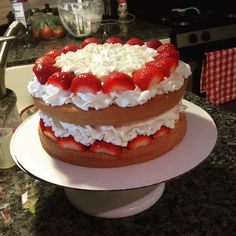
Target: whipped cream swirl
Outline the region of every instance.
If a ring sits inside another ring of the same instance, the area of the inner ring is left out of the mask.
[[[62,71],[69,72],[73,72],[77,75],[84,73],[90,72],[100,78],[108,74],[113,71],[121,71],[131,76],[133,72],[145,65],[146,62],[151,61],[156,54],[156,50],[150,48],[145,45],[141,46],[137,45],[132,46],[127,44],[124,45],[120,44],[111,44],[107,43],[99,45],[92,43],[81,49],[74,52],[69,52],[56,57],[56,66],[62,68]]]
[[[92,144],[97,140],[103,140],[109,143],[125,147],[128,142],[139,135],[152,135],[162,127],[160,126],[165,126],[172,129],[175,127],[175,121],[179,118],[179,114],[185,110],[185,106],[181,104],[178,104],[170,110],[164,113],[159,116],[149,119],[143,122],[139,122],[120,127],[108,126],[98,126],[94,127],[87,125],[81,126],[77,125],[54,120],[41,112],[40,111],[40,116],[43,120],[46,127],[51,127],[57,137],[67,137],[72,135],[76,141],[88,146]]]

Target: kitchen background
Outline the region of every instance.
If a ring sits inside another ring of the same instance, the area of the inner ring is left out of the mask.
[[[214,51],[227,48],[231,48],[236,46],[236,1],[230,0],[225,0],[224,8],[223,10],[221,4],[214,1],[191,0],[189,1],[172,1],[168,0],[159,2],[154,0],[143,1],[127,0],[129,13],[132,13],[138,19],[157,24],[157,32],[160,26],[170,33],[170,38],[181,53],[182,59],[190,64],[193,71],[193,78],[189,84],[189,90],[203,97],[206,95],[200,92],[200,80],[202,69],[202,64],[205,57],[205,52],[210,51]],[[4,33],[13,16],[9,12],[13,11],[11,1],[7,0],[0,0],[0,36]],[[45,9],[45,4],[49,3],[51,8],[56,8],[57,4],[57,0],[28,0],[29,8],[34,8]],[[117,4],[117,0],[104,0],[105,3],[110,2],[112,7],[111,18],[117,17]],[[234,101],[225,103],[221,106],[229,110],[236,112],[236,102]],[[183,11],[183,9],[188,9],[187,11]]]

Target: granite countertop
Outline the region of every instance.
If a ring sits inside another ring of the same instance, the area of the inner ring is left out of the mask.
[[[0,236],[25,235],[87,235],[141,235],[184,235],[189,236],[212,235],[227,236],[236,235],[236,224],[235,220],[236,212],[236,178],[235,174],[236,166],[236,139],[235,134],[236,114],[224,111],[188,91],[184,94],[186,99],[201,107],[211,115],[215,122],[218,130],[218,139],[214,149],[206,160],[194,169],[166,183],[165,191],[160,200],[149,209],[137,215],[119,219],[107,219],[97,218],[84,214],[73,207],[65,196],[63,188],[33,178],[23,172],[16,166],[7,170],[0,170]],[[16,46],[12,49],[9,59],[9,65],[25,64],[31,61],[41,53],[48,49],[50,45],[60,46],[66,44],[72,40],[69,36],[58,41],[42,42],[35,48],[30,50],[30,56],[25,52],[20,56],[21,49]],[[149,32],[155,32],[155,28],[152,24]],[[143,36],[147,38],[152,37],[153,33]],[[140,31],[135,34],[143,34],[140,26]]]
[[[160,25],[142,21],[140,20],[135,20],[134,22],[123,24],[114,23],[110,24],[107,23],[101,26],[97,33],[93,36],[102,40],[102,39],[113,36],[122,38],[123,40],[127,40],[133,37],[137,37],[145,40],[156,37],[160,39],[166,38],[170,36],[170,28]],[[73,43],[81,43],[84,39],[75,39],[68,34],[67,36],[60,39],[44,41],[43,40],[38,43],[36,47],[32,48],[22,48],[22,41],[16,41],[9,53],[8,58],[7,66],[13,66],[17,65],[33,63],[36,58],[40,57],[44,53],[52,49],[61,49],[65,45]]]

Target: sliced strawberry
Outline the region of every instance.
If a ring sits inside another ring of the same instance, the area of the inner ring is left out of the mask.
[[[129,40],[125,43],[131,45],[140,45],[140,46],[144,45],[144,43],[141,39],[137,38],[133,38]]]
[[[57,49],[53,49],[49,51],[45,54],[46,57],[50,57],[54,59],[58,56],[62,55],[61,54],[61,51]]]
[[[70,51],[74,52],[78,50],[79,48],[80,50],[80,46],[75,44],[70,44],[65,46],[64,46],[61,51],[63,52],[61,53],[66,53]]]
[[[115,72],[111,72],[107,77],[103,85],[103,89],[104,93],[117,92],[123,92],[129,90],[133,90],[135,89],[135,85],[133,79],[128,75],[122,72],[114,71]]]
[[[103,153],[111,155],[119,155],[122,151],[122,147],[120,146],[115,145],[110,143],[104,142],[106,141],[100,141],[98,140],[94,142],[90,147],[90,151],[97,153]]]
[[[149,40],[146,42],[146,45],[150,48],[156,49],[162,45],[162,44],[158,39],[154,38]]]
[[[163,73],[165,77],[169,77],[175,70],[178,65],[178,60],[176,58],[170,57],[163,58],[165,57],[161,58],[158,58],[160,59],[152,61],[146,63],[145,65],[146,67],[157,68],[155,69],[159,68]]]
[[[71,92],[76,93],[91,93],[95,94],[100,91],[102,90],[102,88],[101,81],[94,75],[90,73],[84,73],[75,77],[71,85]]]
[[[101,44],[100,40],[96,39],[97,38],[89,37],[91,38],[86,38],[81,44],[81,48],[83,48],[87,45],[93,43],[97,44]]]
[[[117,43],[124,44],[124,41],[121,39],[117,37],[110,37],[112,38],[107,38],[104,43],[116,44]]]
[[[57,72],[53,74],[48,78],[48,84],[51,84],[58,87],[63,90],[67,90],[70,89],[71,85],[72,82],[75,76],[73,73],[69,72]]]
[[[41,64],[39,63],[53,65],[55,64],[55,59],[47,56],[43,56],[45,57],[41,57],[37,59],[36,58],[35,64]]]
[[[147,90],[151,88],[154,84],[157,84],[164,79],[164,75],[161,69],[154,67],[144,67],[140,69],[133,73],[133,79],[136,85],[142,90]]]
[[[163,44],[155,50],[159,53],[160,53],[166,50],[173,49],[175,49],[174,45],[171,43],[165,43],[167,44]]]
[[[44,124],[43,119],[40,119],[39,124],[41,130],[44,131],[45,127]]]
[[[154,58],[157,60],[161,58],[170,57],[174,58],[178,60],[179,60],[179,51],[173,48],[172,49],[170,48],[168,49],[167,49],[156,55]]]
[[[155,133],[151,136],[155,139],[158,137],[166,135],[170,132],[170,128],[169,128],[165,126],[161,126],[161,128],[157,131],[155,132],[157,133]]]
[[[36,76],[38,80],[41,84],[45,84],[47,81],[49,76],[56,72],[62,71],[61,70],[61,69],[52,65],[48,64],[40,63],[38,63],[34,65],[33,70],[33,71]]]
[[[59,139],[58,143],[61,147],[74,150],[79,151],[86,151],[87,147],[84,145],[78,142],[76,142],[73,136],[68,136],[70,137],[64,137]]]
[[[151,138],[149,136],[145,135],[140,135],[130,141],[128,143],[127,148],[131,150],[132,149],[133,149],[143,146],[149,145],[151,142]]]
[[[45,127],[43,131],[43,134],[48,137],[54,140],[54,141],[58,141],[58,139],[55,135],[54,132],[51,127]]]

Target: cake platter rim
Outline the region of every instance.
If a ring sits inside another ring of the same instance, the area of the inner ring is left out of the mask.
[[[13,134],[10,145],[10,150],[13,158],[17,165],[26,173],[37,179],[41,180],[63,187],[85,190],[100,191],[110,191],[134,189],[153,185],[168,181],[176,177],[184,174],[197,166],[206,159],[214,147],[217,139],[217,129],[213,119],[205,110],[189,101],[183,99],[183,104],[187,106],[186,113],[188,129],[185,136],[181,142],[169,152],[153,160],[146,162],[123,167],[113,168],[92,168],[72,165],[61,161],[51,157],[45,152],[40,143],[38,135],[38,125],[34,125],[39,119],[38,112],[30,117],[21,124]],[[186,150],[192,154],[191,159],[184,163],[188,165],[183,168],[177,163],[177,159],[173,159],[176,153],[179,161],[185,160],[180,155],[186,154]],[[37,165],[35,165],[35,160],[30,157],[35,146],[42,155],[43,159],[36,153],[37,161]],[[194,126],[194,122],[196,126],[200,124],[205,125],[211,138],[202,136],[199,134],[207,134],[206,130]],[[30,140],[31,145],[23,143],[22,138],[24,134],[32,136]],[[193,145],[192,141],[196,138],[200,138],[198,145]],[[200,151],[200,159],[196,155],[197,151]],[[153,173],[154,170],[158,170],[162,173]],[[31,133],[25,133],[31,128]],[[152,171],[144,171],[144,169],[151,169]],[[32,138],[34,133],[36,140]],[[26,149],[22,150],[24,144]],[[90,177],[94,177],[92,182]],[[48,167],[48,171],[44,170]],[[165,173],[162,172],[165,168]],[[195,150],[190,150],[192,148]]]

